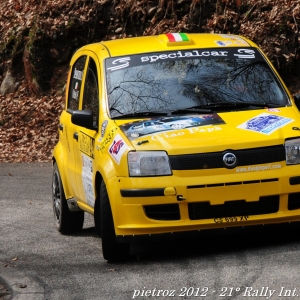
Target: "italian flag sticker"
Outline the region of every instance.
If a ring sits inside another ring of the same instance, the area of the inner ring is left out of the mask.
[[[168,33],[170,34],[166,34],[167,38],[168,38],[169,42],[176,42],[189,41],[189,40],[188,36],[184,33]]]

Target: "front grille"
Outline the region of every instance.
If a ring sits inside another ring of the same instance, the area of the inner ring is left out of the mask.
[[[195,154],[179,155],[169,156],[171,166],[173,170],[190,170],[203,169],[224,168],[223,157],[225,151],[223,152],[213,152],[209,153]],[[268,147],[237,150],[227,150],[234,153],[237,159],[237,166],[241,166],[261,164],[277,162],[285,160],[285,149],[283,145],[276,146]]]
[[[288,200],[288,209],[291,210],[300,209],[300,193],[291,193],[290,195],[289,193]]]
[[[259,201],[251,202],[247,202],[244,200],[231,201],[227,201],[223,204],[219,205],[210,205],[210,202],[188,203],[189,217],[191,220],[208,219],[242,216],[257,215],[274,213],[279,210],[279,196],[268,196],[266,197],[260,197]]]
[[[147,217],[151,219],[160,220],[180,220],[180,216],[179,205],[177,204],[162,204],[160,205],[148,205],[144,206],[144,210]]]

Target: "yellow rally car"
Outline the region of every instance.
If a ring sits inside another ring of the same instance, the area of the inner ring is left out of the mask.
[[[54,216],[58,230],[64,234],[83,229],[84,212],[94,215],[96,231],[101,236],[103,255],[106,260],[118,260],[130,255],[130,242],[143,238],[187,236],[211,229],[300,221],[300,131],[299,98],[293,98],[269,61],[257,45],[244,37],[224,34],[192,34],[176,33],[101,42],[82,47],[74,55],[71,61],[66,96],[66,107],[60,116],[59,141],[53,152],[53,200]]]

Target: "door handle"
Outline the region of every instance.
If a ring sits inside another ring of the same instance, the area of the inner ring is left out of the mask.
[[[78,141],[78,133],[76,131],[73,135],[73,138]]]
[[[59,130],[63,132],[63,126],[64,128],[63,124],[59,124]]]

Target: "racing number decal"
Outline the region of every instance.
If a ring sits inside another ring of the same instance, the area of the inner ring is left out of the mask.
[[[94,158],[94,148],[95,140],[89,136],[82,132],[80,132],[79,135],[79,147],[80,151],[84,153],[89,156],[89,157]]]

